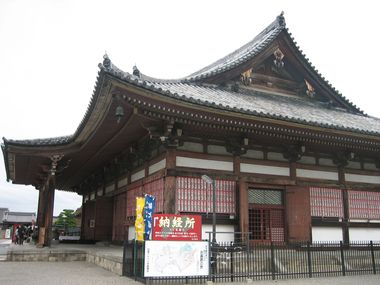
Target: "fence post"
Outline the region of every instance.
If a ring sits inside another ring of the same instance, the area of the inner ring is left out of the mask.
[[[208,281],[209,281],[213,280],[211,278],[211,274],[212,266],[211,262],[212,248],[210,236],[210,232],[209,235],[208,243],[209,251],[208,260],[209,268]]]
[[[123,242],[123,257],[122,261],[123,259],[122,268],[122,276],[126,276],[126,250],[127,241],[125,239]]]
[[[272,241],[271,243],[270,249],[271,251],[271,266],[272,280],[275,280],[275,262],[274,257],[275,259],[274,252],[274,245]]]
[[[346,275],[345,266],[344,254],[343,247],[343,243],[344,242],[340,241],[340,251],[341,257],[342,273],[344,277]]]
[[[307,241],[307,252],[308,264],[308,268],[309,278],[312,278],[312,265],[311,254],[310,241]]]
[[[232,283],[234,280],[234,250],[235,252],[234,245],[233,247],[231,242],[230,246],[231,250],[230,251],[230,260],[231,275],[230,277]]]
[[[374,253],[373,242],[371,239],[370,244],[371,255],[373,270],[373,274],[376,274],[376,269],[375,258]]]
[[[250,278],[251,266],[250,267],[251,262],[250,261],[250,246],[249,235],[247,235],[246,244],[247,242],[247,269],[246,271],[249,278]]]
[[[142,243],[142,250],[141,255],[142,253],[141,269],[141,278],[144,278],[144,271],[145,255],[145,239]],[[147,280],[145,279],[144,279],[145,281]]]
[[[136,238],[134,241],[132,253],[133,259],[133,275],[135,278],[135,282],[137,279],[136,273],[137,261],[137,243]]]

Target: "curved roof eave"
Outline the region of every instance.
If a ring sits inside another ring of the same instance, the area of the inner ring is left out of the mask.
[[[303,51],[298,45],[288,28],[287,27],[284,31],[287,37],[292,45],[294,50],[298,53],[298,56],[303,63],[305,63],[306,66],[317,79],[332,93],[334,97],[336,97],[342,101],[349,106],[352,110],[361,114],[365,115],[365,113],[359,108],[350,101],[337,90],[316,68],[311,62],[304,52]]]
[[[233,52],[196,72],[193,73],[185,77],[177,79],[160,79],[149,76],[142,73],[136,69],[138,73],[138,77],[145,81],[155,83],[197,83],[226,72],[235,68],[254,58],[271,44],[283,31],[300,61],[304,63],[305,68],[320,82],[337,101],[341,102],[348,107],[351,111],[363,114],[365,113],[345,97],[327,80],[319,72],[303,52],[286,26],[285,17],[284,19],[283,11],[279,16],[258,35],[254,39]]]
[[[248,60],[252,59],[255,55],[270,45],[279,34],[284,31],[296,50],[299,52],[299,56],[322,82],[337,96],[362,114],[363,112],[355,106],[344,97],[318,72],[298,46],[286,27],[285,20],[282,12],[272,23],[250,42],[232,53],[210,65],[184,78],[171,80],[157,79],[140,73],[138,76],[123,71],[113,64],[107,55],[104,56],[103,63],[99,63],[99,70],[98,75],[92,96],[85,114],[74,134],[66,136],[42,139],[22,140],[10,140],[3,138],[4,145],[27,146],[33,147],[50,146],[63,146],[74,142],[83,130],[87,123],[95,106],[102,88],[105,76],[108,74],[122,81],[151,91],[162,95],[171,97],[179,100],[223,110],[253,115],[260,117],[267,118],[319,127],[352,132],[369,135],[367,134],[379,136],[380,132],[374,132],[352,128],[344,128],[337,126],[319,124],[285,116],[251,111],[220,104],[206,100],[200,100],[176,92],[172,92],[169,88],[165,89],[160,86],[174,84],[189,84],[189,86],[197,86],[198,80],[225,72]],[[225,60],[229,58],[233,58],[236,60]],[[228,65],[222,65],[227,61]]]
[[[193,73],[185,78],[184,81],[194,82],[208,78],[228,71],[252,59],[253,58],[271,44],[277,37],[286,27],[285,19],[282,12],[277,18],[252,40],[238,49],[224,57],[198,71]]]
[[[3,137],[4,145],[6,146],[10,145],[14,146],[31,147],[58,147],[68,145],[75,142],[75,141],[85,127],[90,117],[95,106],[96,102],[101,90],[103,84],[105,73],[103,68],[101,64],[99,64],[99,70],[93,93],[84,116],[83,117],[75,132],[71,135],[55,137],[45,138],[30,139],[20,140],[7,139]]]
[[[183,93],[177,92],[176,93],[176,88],[170,88],[180,86],[177,89],[181,89],[181,86],[188,87],[192,87],[204,90],[206,92],[215,90],[224,92],[224,90],[206,87],[192,83],[170,82],[152,82],[146,81],[141,78],[118,69],[115,65],[112,64],[108,67],[102,67],[110,74],[122,81],[155,93],[178,100],[199,105],[221,110],[231,111],[235,113],[246,114],[253,115],[259,117],[300,124],[308,126],[319,127],[327,129],[345,131],[358,134],[367,135],[379,136],[380,132],[365,130],[359,128],[339,126],[338,125],[309,121],[305,119],[300,119],[290,116],[286,116],[254,111],[252,110],[242,108],[232,107],[228,105],[218,104],[213,101],[197,99],[193,97],[187,96]],[[351,114],[353,116],[364,117],[370,119],[368,116]],[[234,94],[233,92],[231,93],[229,91],[226,93]]]

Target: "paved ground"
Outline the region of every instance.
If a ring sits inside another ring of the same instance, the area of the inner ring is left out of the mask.
[[[58,285],[99,285],[103,284],[112,285],[141,284],[125,277],[121,277],[111,272],[89,263],[76,261],[78,262],[0,262],[0,284],[19,285],[49,285],[53,284]]]
[[[1,261],[1,254],[6,252],[8,249],[17,250],[24,250],[30,248],[35,248],[35,246],[26,244],[22,246],[10,244],[10,241],[0,240],[0,285],[23,285],[27,284],[36,285],[49,285],[53,284],[62,285],[117,285],[121,284],[126,285],[138,285],[143,284],[125,277],[121,277],[96,265],[91,263],[75,261],[73,262],[7,262]],[[254,281],[249,284],[256,285],[347,285],[376,285],[380,284],[380,275],[366,275],[362,276],[335,277],[327,278],[315,278],[309,279]],[[111,247],[83,245],[75,247],[71,245],[53,245],[52,248],[77,248],[91,249],[115,256],[121,256],[122,252],[121,247]],[[247,283],[217,283],[225,285],[247,285]],[[48,247],[40,250],[50,250]]]
[[[93,264],[82,262],[0,262],[0,284],[15,285],[49,285],[53,284],[62,285],[117,285],[139,285],[142,284],[126,277],[120,277]],[[314,285],[356,285],[360,284],[371,285],[380,284],[380,275],[368,275],[366,276],[361,276],[306,279],[288,280],[262,281],[254,281],[251,285],[305,285],[309,284]],[[233,283],[235,285],[248,284],[246,283]],[[221,283],[227,285],[231,285],[231,283]]]
[[[5,260],[5,256],[9,247],[11,243],[11,241],[6,239],[0,239],[0,261]]]

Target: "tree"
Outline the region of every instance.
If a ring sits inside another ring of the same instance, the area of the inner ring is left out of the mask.
[[[54,224],[57,230],[62,230],[67,233],[68,229],[75,228],[76,226],[76,222],[74,212],[74,210],[66,209],[64,209],[59,215],[55,223]]]

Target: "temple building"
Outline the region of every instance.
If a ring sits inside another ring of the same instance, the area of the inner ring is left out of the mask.
[[[216,201],[216,232],[249,232],[249,239],[255,242],[329,241],[380,240],[380,120],[367,115],[342,95],[316,70],[297,45],[286,26],[282,13],[275,20],[250,42],[219,60],[184,78],[172,80],[155,79],[144,74],[135,66],[132,73],[123,72],[105,55],[87,111],[74,134],[70,136],[43,139],[23,140],[3,139],[2,147],[8,180],[16,184],[33,185],[39,193],[37,222],[40,228],[40,245],[49,245],[55,189],[74,192],[83,196],[81,238],[87,240],[104,240],[116,242],[134,238],[135,198],[147,193],[156,197],[156,213],[181,214],[202,214],[203,232],[211,231],[213,206],[212,186],[202,179],[203,174],[215,181]],[[225,236],[217,234],[217,240],[224,240]]]

